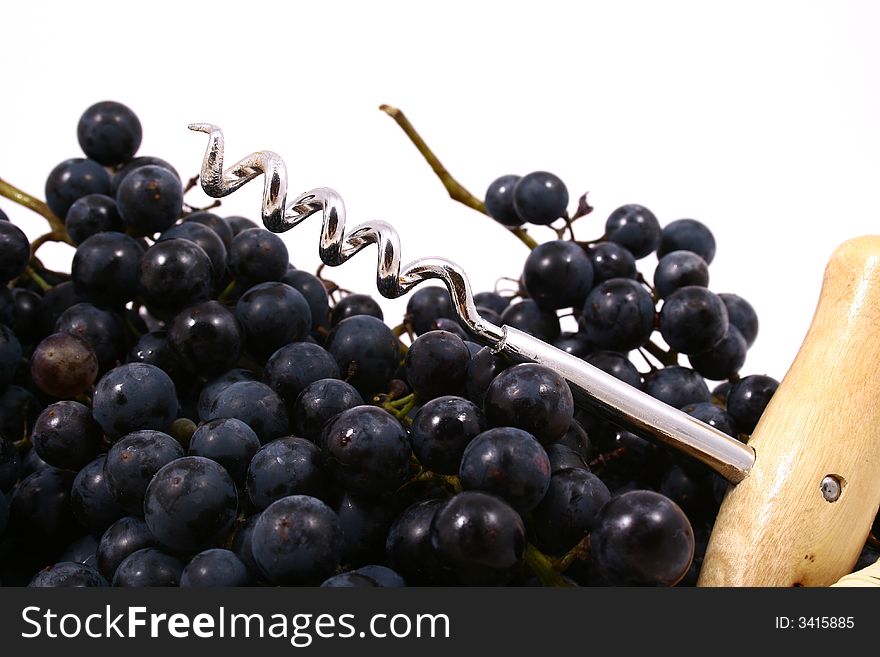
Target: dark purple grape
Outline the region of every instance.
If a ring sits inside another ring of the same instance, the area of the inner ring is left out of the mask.
[[[154,165],[159,166],[167,170],[180,181],[180,176],[174,167],[166,161],[158,157],[146,156],[140,156],[132,159],[114,173],[111,183],[110,195],[115,198],[121,183],[131,172],[141,167],[148,165]]]
[[[526,431],[510,427],[501,427],[488,430],[475,437],[467,446],[461,458],[459,477],[463,490],[478,490],[496,495],[504,499],[520,513],[532,510],[541,500],[547,491],[550,482],[551,468],[547,453],[534,437]]]
[[[556,372],[544,366],[531,363],[523,363],[506,369],[497,376],[490,385],[485,398],[484,409],[489,427],[517,427],[530,433],[542,444],[549,444],[562,437],[572,421],[574,410],[573,396],[566,381]]]
[[[108,487],[117,502],[129,512],[139,516],[143,514],[144,495],[153,476],[165,465],[184,456],[184,451],[180,444],[169,435],[160,431],[150,430],[140,430],[128,434],[115,443],[109,450],[104,467],[104,473]]]
[[[136,114],[129,107],[114,101],[102,101],[91,106],[81,115],[77,127],[77,135],[80,146],[88,157],[105,166],[113,166],[125,163],[132,158],[140,145],[142,137],[142,127]]]
[[[342,378],[354,386],[365,399],[371,398],[373,394],[385,390],[400,362],[399,341],[390,328],[377,318],[365,315],[359,315],[342,320],[331,332],[327,340],[327,351],[336,359]]]
[[[681,408],[682,411],[715,428],[733,437],[737,437],[737,431],[733,418],[723,409],[710,401],[689,404]]]
[[[64,311],[78,303],[80,299],[76,296],[73,284],[70,280],[55,286],[44,294],[38,312],[36,329],[40,338],[54,332],[54,328],[58,319]]]
[[[229,370],[215,378],[208,381],[201,389],[197,405],[197,411],[199,419],[203,421],[207,420],[210,413],[211,406],[214,402],[221,391],[233,383],[241,381],[256,381],[255,375],[249,370],[237,368]]]
[[[500,316],[510,303],[510,299],[495,292],[481,292],[474,295],[474,303],[479,308],[489,308]],[[448,291],[447,296],[448,299]]]
[[[559,337],[561,330],[559,320],[554,312],[542,310],[533,299],[525,299],[517,303],[511,305],[502,313],[501,318],[502,323],[521,330],[547,342],[552,342]]]
[[[708,402],[710,398],[708,387],[702,377],[696,371],[680,366],[671,366],[661,369],[652,371],[644,376],[643,391],[655,398],[675,408],[680,408],[689,404],[704,402]]]
[[[581,306],[593,285],[593,270],[590,259],[581,247],[573,242],[565,240],[553,240],[539,245],[531,251],[524,265],[523,280],[529,295],[542,309],[550,310]]]
[[[180,560],[156,548],[149,547],[137,550],[126,557],[119,565],[115,571],[112,582],[113,587],[178,587],[184,566]]]
[[[485,208],[488,215],[503,225],[510,227],[522,226],[524,220],[519,216],[514,208],[514,201],[513,190],[521,176],[509,174],[500,177],[493,181],[488,188],[485,195]]]
[[[377,583],[371,578],[354,571],[347,571],[331,577],[322,582],[320,586],[323,588],[327,587],[338,588],[369,587],[378,587]]]
[[[216,283],[222,279],[226,272],[227,250],[221,237],[208,226],[190,220],[191,214],[183,223],[177,224],[162,232],[157,242],[175,239],[181,239],[190,241],[202,249],[208,257],[212,265],[213,281]]]
[[[139,259],[138,268],[139,289],[150,310],[160,316],[172,315],[194,304],[210,299],[212,291],[214,271],[210,259],[204,250],[194,242],[186,239],[167,239],[150,246]]]
[[[602,574],[613,586],[673,586],[687,573],[694,555],[695,542],[693,530],[686,516],[676,504],[661,494],[645,490],[627,492],[611,500],[601,510],[591,536],[591,552]]]
[[[666,299],[659,314],[659,328],[664,340],[675,351],[690,355],[701,354],[715,347],[722,339],[727,332],[729,322],[726,307],[719,297],[705,288],[697,286],[686,286],[677,290]]]
[[[174,551],[191,554],[213,546],[230,532],[238,510],[238,497],[235,485],[226,470],[215,461],[197,456],[187,456],[168,463],[155,474],[147,488],[144,500],[144,515],[147,526],[160,543]]]
[[[618,352],[604,350],[595,352],[584,358],[588,363],[624,382],[636,388],[641,388],[642,384],[642,376],[633,364],[625,355]]]
[[[226,216],[224,219],[230,227],[233,237],[243,231],[252,228],[259,228],[259,226],[253,221],[245,217],[239,216]]]
[[[661,241],[658,251],[658,258],[674,251],[684,250],[696,253],[709,265],[714,258],[716,247],[714,236],[708,228],[700,222],[692,219],[681,219],[672,222],[663,228],[661,236]]]
[[[13,329],[19,339],[31,344],[37,336],[36,332],[42,298],[33,291],[22,288],[13,288],[11,292],[15,306],[12,312],[14,319],[8,326]]]
[[[427,400],[444,395],[456,395],[463,392],[466,379],[467,368],[471,358],[467,348],[459,337],[446,331],[430,331],[419,336],[410,347],[405,358],[405,366],[407,381],[421,400]]]
[[[525,530],[521,517],[509,504],[500,498],[479,491],[466,491],[456,495],[438,510],[434,516],[430,530],[431,544],[439,560],[454,581],[461,584],[478,585],[505,584],[512,578],[522,563],[525,547]]]
[[[78,199],[71,205],[65,217],[65,226],[70,237],[76,245],[82,244],[85,240],[94,235],[103,232],[123,232],[124,226],[114,199],[104,194],[89,194]]]
[[[0,497],[6,498],[4,494],[11,490],[14,485],[19,479],[19,474],[21,466],[21,461],[17,449],[11,441],[0,438]]]
[[[9,219],[5,212],[1,209],[0,210],[0,221],[9,221]]]
[[[323,497],[325,489],[325,480],[320,449],[313,443],[298,437],[286,437],[274,440],[266,444],[255,453],[246,471],[248,496],[257,510],[263,510],[276,501],[290,495],[308,495],[319,498]]]
[[[77,401],[60,401],[47,406],[40,414],[34,426],[32,436],[33,446],[39,456],[48,464],[63,469],[77,471],[95,458],[102,441],[102,430],[92,418],[89,408]]]
[[[578,451],[559,441],[546,447],[546,451],[549,462],[551,475],[554,475],[565,470],[574,469],[589,471],[588,463],[585,459]]]
[[[128,359],[129,362],[138,362],[153,365],[165,371],[173,380],[177,380],[183,375],[185,368],[182,360],[171,344],[167,332],[163,330],[146,333],[140,336],[130,351]]]
[[[291,410],[296,399],[306,386],[318,380],[338,378],[340,374],[339,367],[332,355],[317,345],[304,342],[297,342],[282,347],[272,354],[266,364],[264,372],[264,381],[277,392]]]
[[[295,289],[283,283],[277,282],[267,282],[250,287],[239,299],[236,305],[235,314],[244,330],[247,350],[261,358],[266,358],[284,345],[301,340],[307,337],[312,325],[310,308],[305,298]]]
[[[180,580],[180,587],[206,588],[221,587],[237,587],[248,586],[251,582],[251,578],[247,568],[234,552],[225,549],[213,548],[196,554],[184,568]]]
[[[150,429],[161,431],[168,429],[178,413],[178,402],[174,385],[166,373],[154,366],[142,363],[128,363],[111,370],[101,378],[96,386],[92,404],[92,414],[109,438],[114,439],[141,429]]]
[[[13,442],[28,436],[33,425],[43,405],[39,401],[33,393],[19,386],[9,385],[4,389],[0,387],[0,435],[6,439]]]
[[[112,580],[118,567],[128,556],[141,549],[151,547],[157,547],[158,543],[141,517],[123,517],[116,521],[104,532],[99,541],[96,553],[96,561],[98,569],[106,579]]]
[[[86,301],[105,306],[120,306],[134,298],[138,291],[139,262],[144,251],[139,243],[124,233],[114,232],[100,232],[85,239],[77,248],[72,262],[71,275],[77,296]]]
[[[94,587],[105,587],[109,585],[106,579],[93,567],[82,563],[66,562],[59,562],[42,570],[36,574],[28,586],[39,588],[69,587],[73,588]]]
[[[64,218],[72,204],[78,199],[90,194],[99,194],[108,195],[110,191],[110,178],[106,170],[97,161],[81,158],[72,158],[59,163],[50,173],[45,183],[45,193],[47,205],[57,217]]]
[[[135,235],[150,235],[163,231],[173,225],[180,215],[183,205],[183,189],[179,177],[167,169],[157,165],[144,165],[133,170],[120,182],[116,195],[117,207],[125,225]]]
[[[300,292],[306,300],[310,309],[313,329],[326,325],[329,320],[329,299],[323,282],[315,276],[302,270],[288,269],[281,282],[289,285]]]
[[[749,347],[755,342],[758,331],[759,323],[757,315],[753,307],[746,300],[739,296],[734,294],[723,293],[718,295],[724,303],[728,311],[729,323],[737,328]]]
[[[396,516],[396,510],[388,499],[363,497],[345,494],[334,507],[343,535],[341,561],[350,566],[357,566],[381,561],[384,554],[385,541],[392,522]]]
[[[470,442],[485,429],[485,419],[481,410],[472,402],[457,396],[442,396],[426,402],[418,411],[413,419],[410,437],[413,451],[421,464],[432,471],[442,474],[457,474],[463,453]]]
[[[73,541],[64,551],[59,558],[59,561],[67,561],[85,564],[96,568],[96,553],[98,545],[97,537],[87,534]]]
[[[707,287],[709,282],[709,273],[707,263],[698,255],[690,251],[673,251],[660,258],[653,277],[656,294],[661,298],[666,298],[675,291],[686,286],[694,286]]]
[[[653,213],[645,207],[635,204],[629,204],[620,207],[613,211],[605,223],[605,234],[607,239],[620,245],[630,251],[635,259],[642,259],[659,248],[661,238],[661,229],[658,221]]]
[[[610,459],[605,462],[601,472],[603,481],[615,492],[622,484],[640,483],[641,479],[649,479],[662,472],[668,465],[668,460],[666,452],[662,451],[656,444],[628,431],[619,430],[613,433],[610,440],[603,438],[600,443],[604,454],[612,455]]]
[[[467,398],[474,402],[478,407],[482,408],[487,390],[497,374],[510,366],[511,362],[500,353],[494,353],[490,347],[484,347],[471,358],[467,368],[465,385]]]
[[[559,218],[565,216],[569,198],[568,190],[562,181],[554,174],[544,171],[537,171],[527,174],[515,182],[513,189],[513,205],[517,216],[525,222],[540,225],[548,225]]]
[[[15,488],[10,503],[10,521],[17,534],[33,547],[46,552],[54,551],[59,552],[82,532],[71,511],[70,496],[75,473],[51,467],[45,467],[28,476]]]
[[[73,482],[71,493],[71,505],[73,513],[79,523],[95,536],[100,536],[115,522],[126,515],[125,509],[118,504],[108,486],[104,472],[106,455],[101,455],[83,467],[79,472]]]
[[[341,321],[346,318],[358,315],[369,315],[382,320],[385,318],[382,310],[378,303],[370,296],[365,294],[348,294],[339,301],[331,310],[330,321],[331,326],[335,326]]]
[[[595,346],[580,332],[564,332],[557,339],[552,342],[553,346],[565,352],[584,359],[588,356],[595,350]]]
[[[234,314],[219,302],[211,300],[191,306],[180,312],[173,320],[169,333],[169,339],[191,372],[206,375],[218,375],[233,367],[238,361],[241,354],[243,340],[240,326]]]
[[[207,420],[223,418],[237,418],[252,428],[263,444],[288,434],[289,426],[288,414],[283,401],[269,386],[255,381],[240,381],[230,385],[220,392],[211,406]]]
[[[72,334],[85,340],[92,348],[97,359],[100,372],[105,372],[116,365],[125,350],[125,335],[122,321],[118,314],[97,307],[89,303],[81,302],[73,305],[63,311],[55,322],[54,331]]]
[[[297,397],[291,412],[291,420],[295,434],[315,442],[319,439],[323,427],[325,423],[340,413],[356,406],[363,405],[364,401],[360,394],[349,384],[340,380],[331,378],[323,378],[308,384]]]
[[[661,480],[658,492],[665,496],[681,508],[690,519],[707,518],[713,509],[717,512],[717,506],[708,487],[712,482],[704,476],[705,471],[700,471],[690,466],[686,468],[679,465],[673,464],[664,474]]]
[[[452,319],[440,317],[435,320],[431,325],[431,331],[445,331],[457,336],[463,341],[467,341],[472,337],[459,321]]]
[[[21,345],[15,333],[4,325],[0,323],[0,389],[10,384],[15,378],[16,371],[22,358],[23,354]]]
[[[372,406],[360,406],[342,412],[325,425],[320,441],[327,475],[335,483],[350,493],[368,495],[394,491],[405,482],[409,471],[411,451],[406,431],[397,419],[385,410]]]
[[[186,215],[183,220],[184,224],[192,224],[201,225],[211,229],[216,236],[219,237],[224,247],[223,253],[225,255],[232,242],[234,236],[233,231],[229,224],[226,220],[215,214],[207,211],[196,211]]]
[[[243,230],[233,238],[228,254],[228,265],[235,279],[241,287],[247,288],[259,283],[270,281],[278,281],[285,275],[288,265],[288,251],[283,241],[276,234],[261,228]]]
[[[744,364],[748,348],[746,342],[739,331],[733,324],[729,324],[727,332],[719,342],[709,350],[697,355],[690,355],[688,359],[692,367],[706,378],[714,380],[721,380],[730,378],[737,374],[740,369]]]
[[[585,469],[575,468],[555,472],[550,479],[546,494],[532,513],[532,524],[538,547],[552,554],[562,555],[579,543],[595,526],[600,509],[608,502],[611,496],[607,487],[599,477]]]
[[[260,516],[258,512],[248,518],[244,522],[237,530],[231,545],[231,549],[238,557],[246,567],[252,581],[257,581],[262,580],[263,576],[253,557],[251,540],[254,527]]]
[[[386,540],[385,551],[388,564],[403,576],[412,585],[438,584],[441,576],[441,567],[431,544],[430,529],[435,514],[446,503],[440,500],[432,499],[415,503],[403,511],[392,524]]]
[[[741,432],[751,435],[756,427],[760,418],[780,384],[774,378],[764,375],[751,375],[741,379],[732,385],[727,398],[727,410]]]
[[[190,439],[187,454],[191,456],[199,456],[211,459],[223,466],[238,485],[243,485],[251,460],[260,448],[259,438],[247,424],[235,418],[221,418],[206,422],[196,430]]]
[[[593,442],[581,423],[578,419],[573,419],[568,429],[561,439],[553,444],[560,444],[568,447],[575,451],[585,462],[589,462],[594,456],[594,449]],[[552,445],[546,447],[549,456]]]
[[[614,278],[636,278],[637,272],[635,260],[631,252],[621,245],[611,241],[603,241],[590,246],[587,253],[591,261],[594,273],[594,284]]]
[[[648,341],[653,330],[655,314],[654,302],[649,292],[635,280],[627,278],[615,278],[604,281],[596,286],[586,298],[579,324],[581,331],[585,337],[599,348],[621,352],[626,352],[636,348]]]
[[[277,585],[318,584],[334,572],[340,560],[343,537],[337,516],[326,504],[315,498],[302,495],[294,495],[275,502],[262,512],[254,527],[251,540],[254,559],[267,578]]]
[[[27,236],[16,226],[10,222],[0,222],[0,284],[4,284],[20,276],[25,270],[30,260],[31,254],[30,246]]]
[[[440,318],[454,319],[456,316],[453,310],[448,290],[444,287],[436,286],[422,286],[410,295],[407,305],[405,317],[405,322],[411,325],[413,332],[419,335],[430,331],[433,323]]]

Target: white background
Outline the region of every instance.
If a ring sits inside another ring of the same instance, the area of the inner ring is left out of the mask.
[[[287,160],[292,194],[316,186],[336,187],[346,199],[351,224],[382,217],[400,230],[405,260],[428,255],[448,256],[470,272],[475,290],[490,289],[498,276],[518,276],[527,250],[514,238],[485,217],[448,199],[442,187],[391,119],[376,109],[383,102],[402,107],[451,172],[478,197],[497,175],[547,169],[564,178],[574,199],[587,189],[596,211],[577,226],[580,239],[600,236],[606,215],[624,202],[646,204],[663,223],[687,216],[709,224],[719,242],[709,288],[743,295],[758,309],[762,328],[744,369],[782,377],[794,356],[811,318],[826,260],[836,244],[859,234],[876,232],[880,142],[878,82],[880,3],[862,2],[459,2],[391,2],[155,2],[146,3],[76,2],[15,3],[4,10],[0,34],[0,177],[41,197],[46,174],[62,159],[79,155],[75,128],[80,113],[93,102],[109,98],[126,103],[139,114],[145,133],[140,153],[168,159],[185,178],[198,172],[206,138],[185,128],[190,121],[213,122],[226,130],[229,163],[257,149],[274,149]],[[319,222],[316,217],[285,237],[296,267],[315,271]],[[331,273],[342,286],[375,294],[373,252]],[[225,201],[220,213],[258,216],[261,183],[253,183]],[[40,218],[0,198],[0,206],[33,237],[44,230]],[[397,323],[406,299],[383,303],[388,323]],[[59,267],[71,256],[61,249],[45,259]],[[532,233],[541,241],[551,238],[550,230],[535,228]],[[650,277],[656,261],[646,258],[641,269]]]

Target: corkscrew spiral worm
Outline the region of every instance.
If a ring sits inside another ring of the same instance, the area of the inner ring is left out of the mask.
[[[261,175],[265,175],[262,206],[262,220],[267,229],[277,233],[284,232],[296,226],[313,214],[322,212],[323,220],[319,243],[319,257],[327,266],[339,266],[369,245],[376,244],[378,248],[377,285],[379,292],[388,299],[400,297],[425,280],[439,279],[446,285],[455,311],[473,333],[492,346],[503,339],[503,330],[482,318],[477,311],[467,276],[459,266],[444,258],[426,256],[401,267],[399,234],[391,225],[383,221],[364,222],[345,233],[345,208],[342,198],[335,190],[324,187],[309,190],[287,203],[287,168],[281,157],[272,151],[255,151],[224,170],[224,134],[218,126],[205,123],[189,124],[189,129],[208,134],[209,139],[200,173],[201,186],[205,193],[214,198],[225,197]]]

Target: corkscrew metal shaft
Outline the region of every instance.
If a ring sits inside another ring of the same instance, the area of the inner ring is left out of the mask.
[[[589,364],[513,327],[499,327],[481,317],[476,308],[467,276],[457,264],[442,258],[420,258],[402,267],[398,234],[390,224],[380,221],[364,222],[345,234],[345,209],[341,197],[331,188],[317,188],[304,193],[288,204],[286,166],[280,156],[270,151],[256,151],[224,170],[224,137],[219,127],[202,123],[189,125],[189,129],[209,134],[209,141],[200,173],[202,189],[214,198],[225,197],[260,175],[265,175],[262,214],[263,224],[272,232],[284,232],[296,226],[314,213],[322,212],[323,220],[319,249],[321,260],[329,266],[338,266],[369,245],[378,245],[377,288],[386,298],[397,298],[427,279],[439,279],[447,286],[456,313],[481,343],[521,361],[537,362],[555,370],[565,377],[579,399],[618,424],[671,446],[701,461],[735,484],[745,478],[755,461],[754,450],[711,426],[659,401]]]

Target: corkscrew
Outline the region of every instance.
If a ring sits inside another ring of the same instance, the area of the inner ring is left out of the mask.
[[[268,230],[284,233],[320,211],[323,221],[319,242],[320,259],[328,266],[339,266],[371,244],[378,246],[377,288],[385,298],[398,298],[426,280],[437,279],[446,285],[456,314],[478,341],[518,361],[538,362],[555,370],[568,381],[577,399],[616,424],[670,446],[708,465],[734,485],[722,504],[702,570],[700,585],[829,585],[850,572],[865,541],[880,500],[880,431],[880,408],[871,395],[873,379],[880,375],[880,343],[875,326],[880,326],[880,237],[863,237],[843,244],[831,258],[815,318],[802,348],[747,445],[698,420],[647,395],[586,362],[511,326],[499,327],[479,316],[465,271],[445,258],[425,257],[402,266],[399,236],[391,225],[380,220],[361,224],[346,232],[345,206],[340,195],[330,188],[314,188],[287,202],[287,168],[278,153],[258,150],[224,169],[224,135],[219,127],[201,122],[188,127],[210,136],[200,174],[202,189],[211,197],[222,198],[263,175],[262,221]],[[840,397],[843,389],[854,391],[845,405]]]

